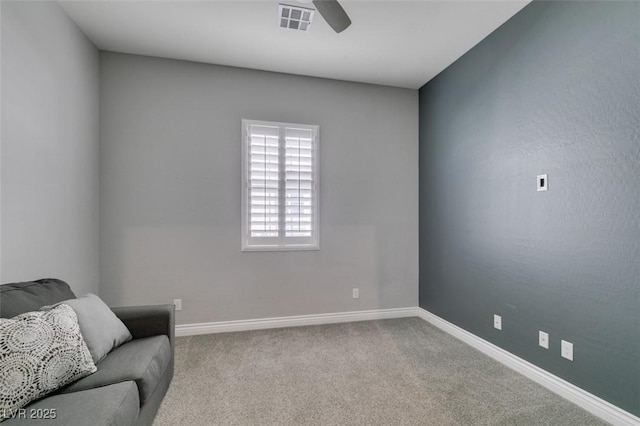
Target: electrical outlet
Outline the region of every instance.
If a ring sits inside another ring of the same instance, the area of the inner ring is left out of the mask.
[[[539,346],[540,346],[546,349],[549,349],[549,337],[548,333],[541,331],[539,331]]]
[[[359,297],[359,288],[353,288],[352,295],[352,296],[354,299],[358,299]]]
[[[502,330],[502,320],[501,316],[498,315],[494,315],[494,328],[500,330]]]
[[[173,303],[175,306],[175,310],[177,311],[181,311],[182,309],[182,299],[175,299],[174,298]]]
[[[561,342],[561,356],[564,358],[570,360],[568,361],[573,361],[573,344],[567,341],[563,340]]]

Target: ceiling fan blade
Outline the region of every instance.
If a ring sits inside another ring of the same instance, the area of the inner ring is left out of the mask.
[[[351,25],[351,20],[337,0],[313,0],[313,3],[319,13],[325,20],[338,34]]]

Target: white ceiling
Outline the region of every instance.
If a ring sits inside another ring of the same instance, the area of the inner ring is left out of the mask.
[[[342,33],[336,34],[317,13],[308,33],[278,28],[278,1],[191,1],[187,0],[161,1],[111,1],[60,1],[63,8],[99,49],[113,51],[296,74],[417,89],[461,56],[526,5],[530,0],[490,1],[390,1],[342,0],[341,4],[354,23]],[[283,3],[311,7],[312,3],[299,3],[294,0],[282,0]]]

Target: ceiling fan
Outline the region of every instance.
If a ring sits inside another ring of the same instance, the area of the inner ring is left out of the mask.
[[[336,33],[340,33],[351,25],[351,20],[337,0],[313,0],[312,2],[316,9],[320,14]]]
[[[337,0],[296,0],[301,3],[313,3],[317,11],[335,32],[339,33],[343,31],[351,25],[351,20]]]

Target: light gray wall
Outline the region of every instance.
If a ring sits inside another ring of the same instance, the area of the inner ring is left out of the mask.
[[[533,2],[420,90],[420,306],[634,414],[640,414],[640,2],[607,2]],[[574,344],[574,362],[560,358],[561,338]],[[536,175],[548,173],[549,191],[536,192]],[[538,330],[549,332],[550,348],[546,350],[538,346]],[[493,314],[502,315],[502,332],[493,329]]]
[[[418,293],[418,203],[418,91],[335,81],[154,58],[102,52],[101,65],[101,294],[109,304],[165,303],[182,297],[184,310],[178,313],[178,323],[190,323],[416,306]],[[320,252],[240,252],[241,200],[241,122],[243,118],[320,125]],[[352,287],[360,287],[360,300],[351,299]]]
[[[99,53],[55,2],[3,2],[0,6],[2,10],[2,109],[1,206],[2,283],[49,277],[60,278],[68,282],[77,294],[98,291],[99,267],[98,243],[99,229],[98,185],[99,103]]]

